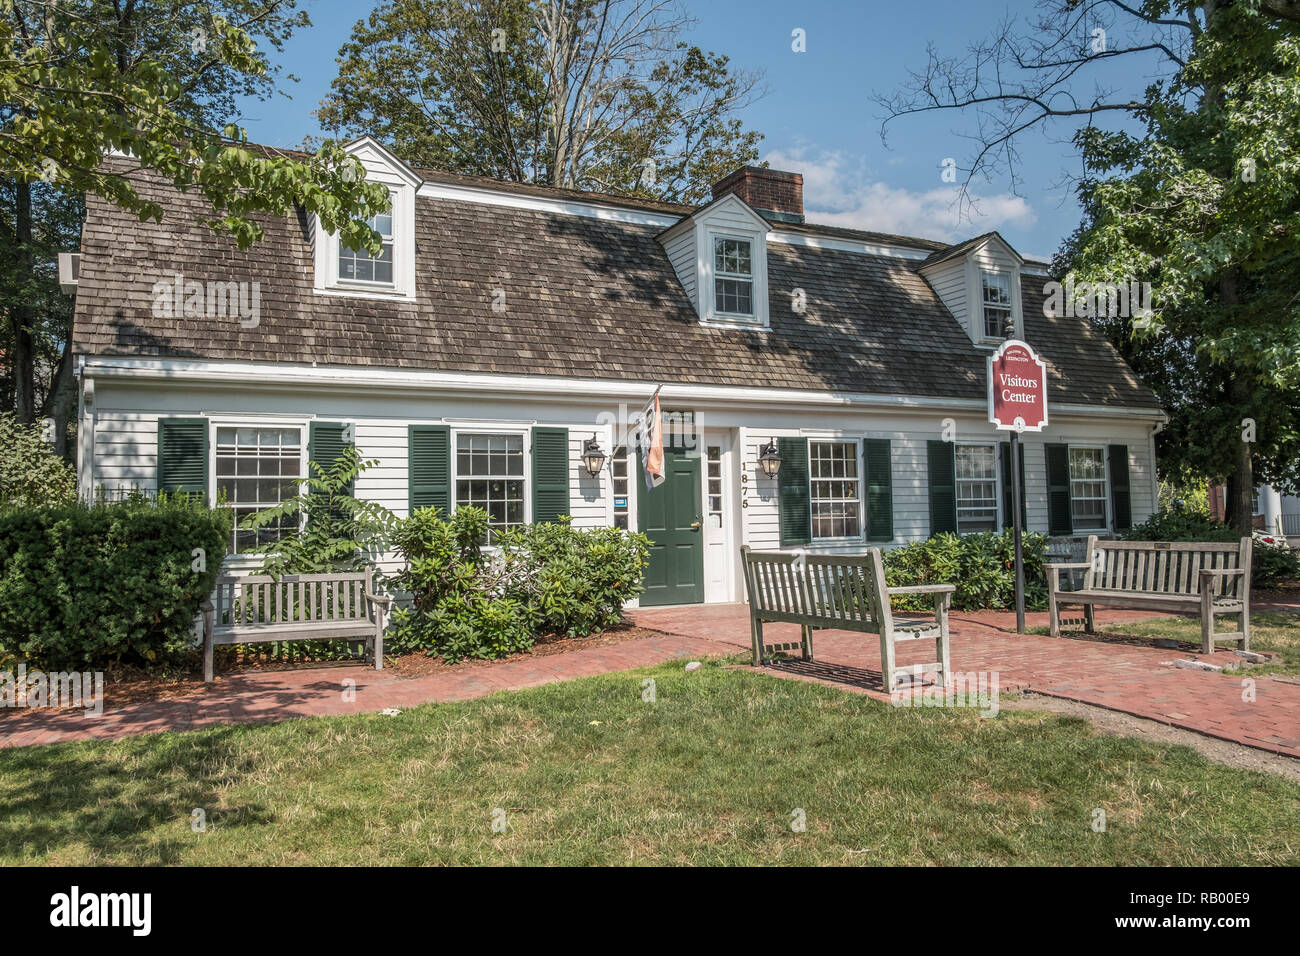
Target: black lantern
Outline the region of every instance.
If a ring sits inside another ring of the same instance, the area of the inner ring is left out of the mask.
[[[774,478],[778,475],[782,462],[777,450],[774,439],[770,439],[768,443],[761,449],[759,460],[760,467],[764,475],[769,478]]]
[[[583,464],[589,476],[595,477],[601,472],[606,460],[606,455],[601,449],[595,437],[585,440],[582,455]]]

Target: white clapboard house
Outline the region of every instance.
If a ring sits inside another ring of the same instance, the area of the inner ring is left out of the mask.
[[[266,239],[246,252],[204,227],[202,200],[141,178],[166,212],[162,223],[143,222],[90,196],[76,281],[75,352],[80,384],[79,470],[82,488],[187,490],[227,500],[239,515],[274,504],[313,459],[327,464],[345,441],[379,462],[357,481],[357,492],[404,516],[416,507],[483,506],[498,527],[571,515],[575,525],[639,528],[655,542],[642,605],[742,601],[739,546],[845,552],[918,540],[939,532],[999,529],[1010,521],[1007,437],[986,423],[986,359],[1007,331],[1029,342],[1049,364],[1049,428],[1027,438],[1022,480],[1029,528],[1058,535],[1110,534],[1151,513],[1156,491],[1153,437],[1164,418],[1154,397],[1086,320],[1044,315],[1045,267],[1025,260],[995,232],[956,245],[807,223],[799,174],[745,167],[716,185],[712,202],[696,208],[479,179],[409,167],[368,137],[348,147],[393,194],[392,211],[373,221],[385,241],[379,258],[343,249],[306,214],[265,220]],[[665,483],[647,492],[626,426],[658,386],[669,424]],[[234,534],[227,567],[250,568],[246,535]],[[593,439],[606,461],[593,475],[583,459]],[[759,462],[768,443],[781,463],[774,479]]]

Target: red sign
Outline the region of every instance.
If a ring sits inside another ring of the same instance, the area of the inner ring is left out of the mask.
[[[1025,342],[1007,339],[989,359],[989,419],[998,430],[1041,431],[1048,423],[1046,392],[1046,365]]]

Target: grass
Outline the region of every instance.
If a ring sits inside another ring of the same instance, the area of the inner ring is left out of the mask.
[[[1276,864],[1295,861],[1300,850],[1300,787],[1277,777],[1228,769],[1186,749],[1093,734],[1087,722],[1043,712],[1006,711],[984,720],[972,709],[902,709],[828,687],[723,668],[715,661],[688,675],[678,663],[450,704],[425,705],[394,716],[362,715],[0,751],[0,864],[162,864]],[[643,679],[655,679],[657,703],[642,702]],[[194,808],[207,812],[206,832],[190,828]],[[1106,810],[1105,833],[1091,829],[1096,807]],[[504,808],[505,832],[493,833],[493,809]],[[806,813],[806,832],[790,828],[794,810]]]
[[[1294,613],[1274,612],[1254,612],[1251,617],[1252,627],[1251,650],[1276,652],[1279,656],[1277,663],[1250,668],[1251,675],[1282,674],[1300,674],[1300,615]],[[1201,629],[1199,617],[1167,617],[1122,624],[1098,624],[1100,630],[1154,640],[1163,638],[1187,642],[1200,647]],[[1216,636],[1237,631],[1236,617],[1220,617],[1215,620]],[[1050,630],[1044,626],[1030,629],[1036,633],[1047,634]],[[1235,649],[1235,644],[1223,642],[1218,645],[1226,649]]]

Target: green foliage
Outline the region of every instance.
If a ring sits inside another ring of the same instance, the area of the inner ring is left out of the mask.
[[[680,10],[657,0],[604,0],[557,4],[526,0],[491,0],[471,4],[455,0],[387,0],[356,25],[338,57],[339,72],[319,112],[323,128],[339,134],[373,133],[410,162],[473,175],[693,203],[709,200],[712,185],[738,166],[757,162],[759,133],[745,130],[737,114],[752,100],[757,78],[732,70],[726,57],[680,41],[690,21]]]
[[[535,525],[498,534],[499,549],[485,550],[488,514],[476,508],[459,508],[446,520],[434,509],[421,509],[400,523],[392,538],[396,549],[406,562],[404,569],[391,579],[396,590],[410,596],[410,606],[396,608],[390,647],[396,652],[419,650],[451,660],[503,657],[530,648],[537,637],[557,632],[577,637],[618,623],[623,603],[641,591],[641,573],[648,558],[649,543],[643,536],[614,529],[576,530],[569,522]]]
[[[46,670],[99,669],[118,664],[157,666],[180,663],[193,653],[193,625],[201,603],[212,590],[229,535],[229,513],[180,496],[152,501],[137,494],[119,503],[71,504],[45,508],[17,508],[0,511],[0,662],[23,661]]]
[[[265,53],[309,21],[289,0],[183,0],[171,5],[107,4],[94,0],[10,0],[0,21],[0,140],[0,177],[46,182],[69,192],[91,192],[145,219],[162,219],[163,204],[141,191],[127,164],[103,165],[104,154],[117,149],[177,188],[201,193],[214,211],[207,225],[232,235],[244,249],[263,236],[258,213],[284,217],[297,207],[320,215],[325,231],[339,231],[345,246],[379,251],[379,237],[360,219],[388,206],[388,191],[380,184],[367,183],[339,146],[325,145],[310,160],[249,150],[242,129],[228,124],[240,97],[270,95],[274,68]]]
[[[1192,507],[1176,506],[1169,508],[1163,508],[1144,522],[1131,528],[1123,537],[1127,540],[1154,541],[1181,541],[1234,542],[1242,537],[1235,528],[1214,520],[1208,512]],[[1300,580],[1300,555],[1286,545],[1285,540],[1257,533],[1253,537],[1251,568],[1252,586],[1264,587],[1281,582]]]
[[[41,507],[67,504],[75,498],[75,478],[72,468],[52,451],[50,444],[44,438],[41,425],[22,425],[11,415],[0,415],[0,509],[16,506]]]
[[[285,517],[294,519],[296,529],[247,551],[265,556],[258,573],[272,575],[366,571],[369,566],[366,556],[375,556],[383,551],[397,520],[389,510],[374,502],[358,499],[350,492],[358,475],[378,462],[361,460],[354,447],[347,446],[328,472],[315,462],[309,462],[310,476],[303,482],[298,495],[285,499],[275,507],[252,514],[238,526],[241,531],[256,531],[279,524]]]
[[[893,587],[924,584],[955,584],[952,607],[959,610],[999,609],[1014,608],[1014,538],[1012,532],[964,534],[945,533],[883,552],[887,586]],[[1047,536],[1026,531],[1022,537],[1025,572],[1025,600],[1027,609],[1046,608],[1047,589],[1044,569]],[[896,606],[908,610],[925,610],[932,607],[931,597],[896,599]]]

